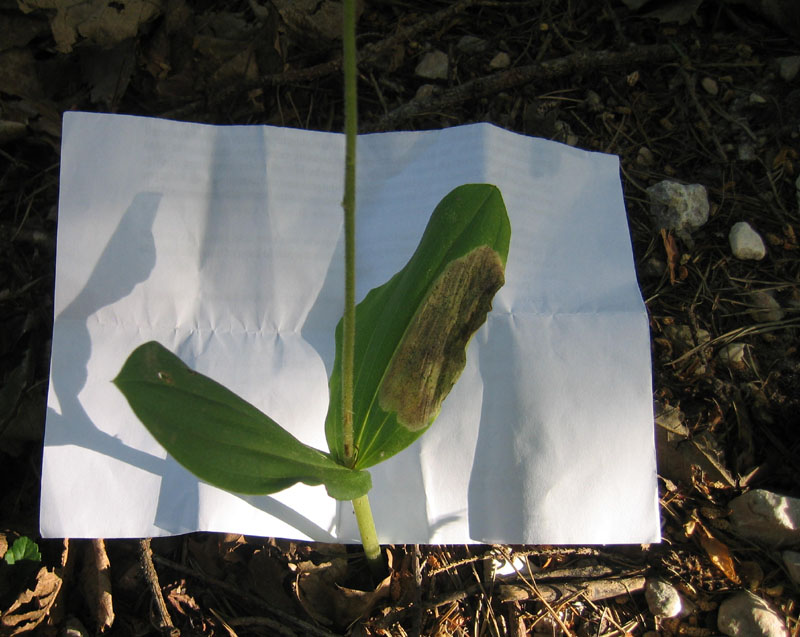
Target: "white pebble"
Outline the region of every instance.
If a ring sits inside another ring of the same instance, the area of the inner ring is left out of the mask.
[[[729,504],[730,514],[729,519],[735,531],[746,538],[773,547],[800,543],[800,499],[781,495],[762,489],[754,489],[732,500]]]
[[[739,259],[746,260],[762,260],[766,254],[766,249],[763,241],[760,235],[746,222],[738,222],[732,226],[729,235],[730,246],[734,256]]]
[[[784,621],[770,605],[759,597],[748,591],[742,591],[723,601],[719,608],[717,623],[719,631],[730,637],[790,637]]]
[[[746,352],[746,344],[742,343],[730,343],[721,348],[718,354],[720,361],[733,369],[741,370],[746,367],[746,362],[745,358]]]

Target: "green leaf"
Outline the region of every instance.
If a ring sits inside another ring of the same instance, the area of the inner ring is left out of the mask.
[[[467,184],[454,189],[436,207],[416,251],[404,268],[383,285],[371,291],[356,308],[355,375],[354,384],[354,440],[357,457],[353,468],[364,469],[397,453],[411,444],[432,424],[444,400],[465,366],[467,342],[485,320],[495,293],[502,285],[511,231],[506,209],[499,189],[489,184]],[[326,436],[333,458],[344,459],[341,413],[341,322],[336,331],[336,357],[330,382],[330,405],[326,420]]]
[[[22,536],[17,539],[7,551],[4,557],[7,564],[12,565],[20,561],[27,560],[37,562],[41,561],[41,555],[37,544],[26,536]]]
[[[161,445],[181,464],[204,481],[228,491],[250,494],[266,494],[280,491],[298,482],[310,485],[325,484],[330,497],[347,501],[366,494],[371,487],[371,477],[367,472],[348,469],[335,462],[329,455],[304,444],[256,408],[220,384],[192,370],[177,357],[157,342],[151,341],[134,350],[113,382],[126,397],[135,414]]]

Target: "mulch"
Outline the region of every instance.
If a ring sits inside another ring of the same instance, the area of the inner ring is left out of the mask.
[[[712,0],[649,4],[637,12],[616,0],[593,2],[562,0],[437,2],[370,0],[359,18],[360,126],[363,131],[431,129],[482,121],[590,150],[619,154],[638,276],[651,321],[663,542],[647,546],[386,546],[391,569],[383,582],[372,582],[357,547],[205,533],[152,540],[37,540],[42,560],[0,565],[0,633],[83,634],[350,635],[715,635],[718,604],[733,591],[745,589],[759,593],[784,615],[791,635],[800,635],[798,588],[783,568],[779,552],[738,537],[727,520],[729,500],[753,487],[800,497],[800,356],[797,336],[800,302],[798,179],[800,172],[800,79],[782,77],[779,59],[800,54],[800,40],[738,2]],[[54,11],[44,1],[0,2],[0,469],[0,548],[23,536],[37,539],[40,468],[52,322],[61,112],[72,109],[139,114],[219,124],[265,124],[328,131],[342,131],[341,68],[332,1],[89,2]],[[646,188],[664,179],[705,185],[711,203],[710,220],[687,239],[653,227]],[[644,579],[657,577],[673,583],[688,603],[689,613],[673,619],[652,616],[643,593]],[[733,258],[727,232],[738,221],[748,221],[765,239],[768,256],[759,262]],[[421,57],[433,48],[448,53],[448,78],[428,81],[414,74]],[[753,293],[769,292],[784,311],[764,322],[754,314]],[[720,359],[719,349],[732,342],[745,344],[745,357],[734,366]],[[491,571],[511,561],[520,571],[502,578]],[[508,63],[492,60],[503,51]]]

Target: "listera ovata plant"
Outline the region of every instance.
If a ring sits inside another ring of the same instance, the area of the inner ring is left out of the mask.
[[[346,134],[345,187],[345,311],[335,333],[336,353],[329,385],[329,406],[325,424],[328,453],[306,445],[257,408],[217,382],[194,371],[156,341],[143,344],[128,357],[114,383],[125,396],[135,414],[166,451],[200,479],[228,491],[249,494],[270,494],[296,484],[324,485],[331,498],[352,501],[367,557],[373,565],[380,561],[380,550],[367,496],[372,484],[368,468],[407,448],[430,427],[466,363],[466,347],[473,334],[485,321],[495,294],[503,284],[511,231],[501,192],[491,184],[466,184],[453,189],[436,207],[417,248],[407,264],[386,283],[372,290],[355,306],[354,220],[355,204],[355,91],[354,14],[345,7],[345,52]]]

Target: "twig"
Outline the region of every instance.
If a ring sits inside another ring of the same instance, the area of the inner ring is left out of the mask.
[[[179,637],[181,631],[175,627],[172,622],[165,602],[161,590],[157,573],[154,566],[150,538],[139,539],[139,548],[141,565],[147,582],[149,586],[158,611],[159,621],[158,630],[164,635],[168,635],[171,637]]]
[[[551,603],[576,594],[582,594],[591,601],[597,601],[643,590],[645,585],[645,576],[636,576],[624,578],[570,582],[557,584],[538,585],[535,595],[528,587],[509,584],[500,586],[498,598],[502,602],[520,601],[531,599],[538,599],[543,602]]]
[[[364,45],[357,56],[357,64],[362,71],[374,67],[381,58],[402,43],[414,38],[419,34],[449,19],[473,5],[477,4],[479,0],[459,0],[459,1],[408,26],[399,28],[395,33],[378,42]],[[343,67],[343,57],[337,57],[331,60],[307,68],[285,71],[280,73],[265,75],[255,81],[243,82],[239,81],[226,87],[222,87],[209,98],[209,105],[213,107],[229,102],[234,95],[254,88],[295,84],[307,84],[321,78],[340,73]],[[165,116],[184,116],[202,106],[202,101],[197,101],[169,112]]]
[[[533,81],[551,79],[608,68],[627,65],[671,61],[679,55],[671,45],[647,45],[633,47],[623,52],[603,51],[583,51],[552,60],[507,70],[470,81],[428,98],[416,98],[395,109],[374,124],[362,128],[363,131],[375,131],[395,128],[399,124],[423,113],[434,112],[468,100],[493,95],[504,90],[529,83]]]

